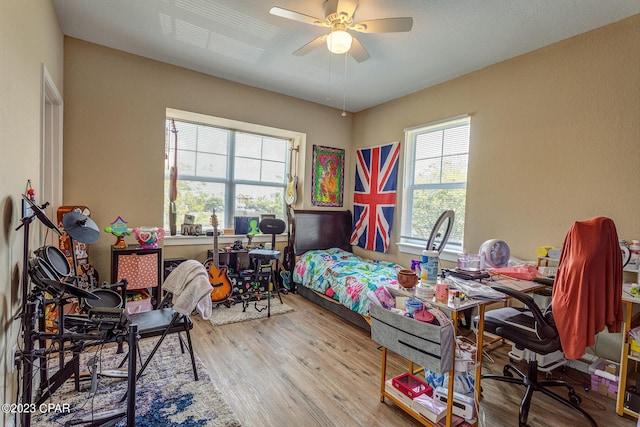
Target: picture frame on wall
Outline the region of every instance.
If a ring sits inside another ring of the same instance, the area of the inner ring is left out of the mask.
[[[345,150],[336,148],[314,145],[313,150],[312,190],[311,199],[313,205],[325,207],[343,207],[344,183],[344,160]]]

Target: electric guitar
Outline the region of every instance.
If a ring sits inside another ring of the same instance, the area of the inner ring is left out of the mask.
[[[219,267],[218,236],[218,222],[214,209],[214,211],[211,217],[211,224],[214,229],[214,236],[213,259],[209,268],[208,277],[209,275],[209,281],[213,288],[211,292],[211,298],[212,302],[221,302],[227,299],[232,292],[232,286],[228,276],[226,267]]]
[[[171,119],[172,132],[174,135],[174,160],[170,170],[170,208],[169,215],[170,235],[173,236],[177,234],[176,226],[177,222],[176,213],[177,185],[177,177],[178,173],[177,166],[177,154],[178,144],[177,140],[178,136],[178,132],[176,129],[174,119]]]
[[[285,196],[285,201],[288,206],[295,205],[297,198],[297,160],[297,154],[298,148],[293,148],[288,149],[290,150],[290,168],[295,171],[288,173],[288,182],[286,187]],[[294,170],[293,166],[294,161],[293,152],[296,151],[295,164],[295,169]]]

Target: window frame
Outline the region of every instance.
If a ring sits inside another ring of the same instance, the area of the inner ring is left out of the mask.
[[[225,185],[225,212],[224,223],[227,228],[232,228],[235,212],[237,208],[235,198],[237,185],[243,185],[274,187],[282,187],[283,195],[287,185],[287,174],[291,173],[290,155],[287,155],[292,146],[299,146],[306,140],[306,135],[302,133],[243,122],[185,111],[168,108],[166,110],[165,120],[173,119],[177,121],[193,123],[199,125],[215,127],[229,132],[227,139],[226,165],[227,173],[223,178],[181,174],[178,169],[178,180],[187,180],[210,183],[219,183]],[[288,149],[285,155],[285,176],[283,182],[267,182],[242,179],[234,179],[235,146],[233,142],[236,133],[247,133],[269,138],[275,138],[288,140]],[[168,214],[169,204],[165,194],[163,206],[163,218]],[[192,237],[190,236],[181,236],[179,228],[175,237]],[[173,151],[173,137],[171,134],[170,147]],[[169,171],[165,169],[164,180],[168,177]],[[227,209],[226,206],[233,206],[233,209]],[[286,205],[283,210],[286,214]],[[206,227],[209,224],[202,224]]]
[[[415,155],[418,136],[424,134],[441,130],[450,129],[467,124],[470,130],[471,123],[470,115],[466,114],[404,129],[405,131],[405,146],[404,165],[402,211],[398,246],[401,252],[416,254],[420,254],[426,247],[428,236],[423,239],[405,235],[405,230],[412,226],[408,223],[413,216],[412,209],[413,191],[423,189],[429,190],[434,189],[465,189],[465,213],[466,211],[466,190],[468,182],[469,153],[470,147],[466,151],[467,158],[467,175],[464,182],[414,184],[415,176]],[[442,257],[449,260],[455,260],[457,255],[463,252],[464,244],[464,235],[461,243],[448,241],[443,253],[452,255]],[[439,156],[441,160],[447,156],[443,153]],[[458,212],[456,212],[456,222],[458,219]],[[464,220],[462,225],[464,230]],[[470,135],[468,143],[470,144]]]

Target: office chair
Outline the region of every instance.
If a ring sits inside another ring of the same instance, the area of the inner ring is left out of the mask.
[[[503,375],[487,374],[482,375],[482,379],[491,379],[525,386],[526,390],[519,408],[519,427],[526,427],[533,393],[538,391],[580,412],[593,427],[598,425],[588,413],[578,406],[582,399],[571,386],[562,380],[538,380],[538,367],[537,354],[546,355],[562,349],[559,334],[554,322],[550,307],[543,314],[531,296],[504,286],[493,286],[493,288],[522,302],[526,306],[522,308],[508,307],[487,311],[484,317],[484,330],[488,332],[502,337],[513,342],[516,348],[529,350],[528,372],[525,374],[513,365],[506,365],[503,369]],[[566,387],[568,391],[568,399],[561,396],[550,390],[551,387]]]
[[[276,273],[278,269],[278,261],[281,255],[280,251],[275,250],[276,234],[282,234],[286,229],[286,225],[284,221],[280,219],[270,218],[265,218],[260,222],[259,227],[260,231],[264,234],[271,234],[272,238],[271,243],[271,249],[256,249],[252,250],[248,253],[254,272],[254,281],[258,282],[260,274],[261,267],[264,262],[268,262],[270,267],[269,276],[267,287],[267,317],[270,317],[270,304],[271,290],[268,284],[272,282],[274,287],[277,292],[279,300],[282,303],[278,281]],[[270,264],[275,260],[275,266]]]

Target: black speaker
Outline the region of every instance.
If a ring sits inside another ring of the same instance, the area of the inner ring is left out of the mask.
[[[282,234],[286,229],[286,225],[284,221],[280,219],[272,218],[265,218],[260,222],[259,227],[261,232],[265,234]]]
[[[187,260],[186,258],[173,258],[171,259],[165,259],[163,263],[163,282],[167,277],[178,265]]]
[[[640,395],[635,387],[628,387],[625,393],[624,403],[624,407],[631,410],[635,412],[640,412]]]

